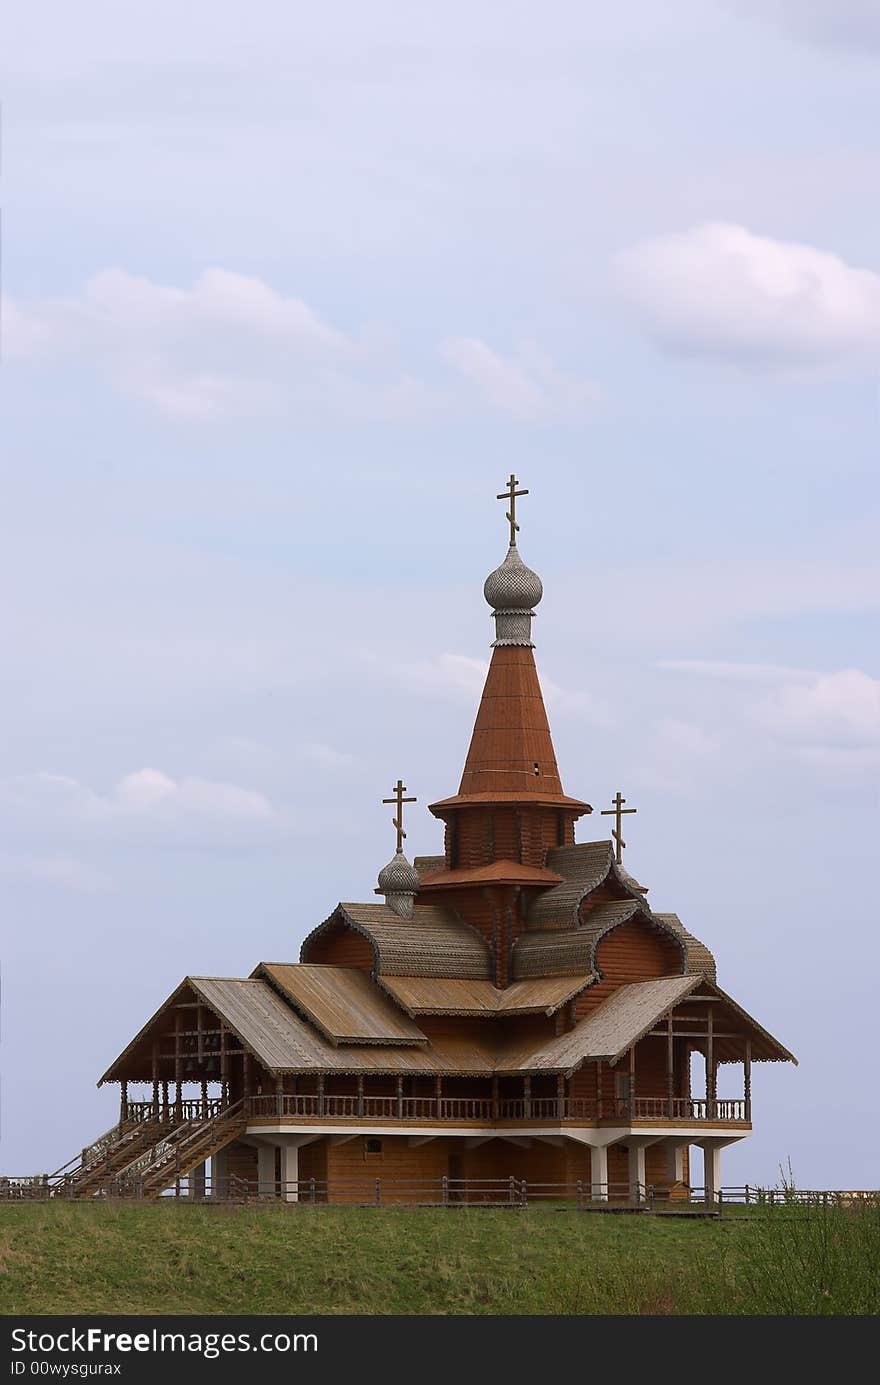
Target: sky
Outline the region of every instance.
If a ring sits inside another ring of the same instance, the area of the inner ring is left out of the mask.
[[[800,1058],[800,1065],[755,1065],[753,1137],[725,1152],[724,1183],[774,1183],[789,1159],[801,1187],[878,1187],[873,1023],[880,947],[875,888],[880,757],[878,362],[880,355],[880,7],[872,0],[552,0],[410,5],[397,0],[116,5],[11,0],[3,49],[2,497],[0,512],[0,913],[3,936],[1,1168],[11,1174],[51,1171],[116,1120],[118,1091],[94,1083],[184,974],[247,975],[260,960],[296,960],[302,938],[343,899],[368,899],[395,842],[383,799],[399,775],[420,800],[410,817],[409,855],[441,850],[442,833],[425,805],[456,791],[493,635],[481,583],[506,551],[506,522],[495,496],[513,470],[531,493],[520,504],[520,553],[545,581],[534,637],[565,788],[601,809],[619,788],[639,813],[627,821],[627,866],[717,954],[720,984]],[[721,1094],[740,1094],[741,1071],[722,1069]],[[598,815],[579,824],[580,841],[607,834]]]

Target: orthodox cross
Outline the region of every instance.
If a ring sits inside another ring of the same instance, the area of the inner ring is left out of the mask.
[[[403,797],[408,791],[399,778],[394,789],[394,797],[382,799],[382,803],[395,804],[397,808],[397,816],[391,820],[397,831],[397,854],[402,852],[403,841],[407,835],[403,827],[403,804],[417,802],[417,797]]]
[[[500,493],[496,498],[509,501],[510,509],[505,513],[510,525],[510,546],[516,546],[516,535],[520,527],[516,520],[516,499],[529,493],[527,489],[517,490],[518,480],[512,472],[505,492]]]
[[[627,802],[619,790],[612,802],[613,806],[607,810],[601,810],[601,815],[613,815],[616,820],[616,826],[611,833],[616,843],[616,859],[618,863],[622,863],[622,852],[626,844],[622,837],[622,819],[624,815],[637,813],[638,809],[632,808],[624,808],[623,804]]]

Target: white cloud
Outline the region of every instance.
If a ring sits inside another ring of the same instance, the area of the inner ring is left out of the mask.
[[[391,333],[373,328],[356,336],[330,324],[298,297],[282,295],[260,279],[213,267],[204,271],[189,288],[172,287],[119,269],[105,270],[88,280],[80,294],[26,302],[3,299],[5,359],[33,367],[62,363],[95,369],[117,391],[173,419],[200,422],[294,411],[357,418],[406,419],[459,410],[475,397],[486,407],[529,419],[555,418],[579,412],[598,397],[594,383],[564,375],[536,345],[523,349],[516,358],[505,359],[474,338],[456,337],[443,344],[441,354],[466,384],[466,389],[435,386],[404,369]]]
[[[102,893],[112,888],[112,881],[106,873],[71,857],[61,855],[45,856],[1,855],[0,860],[0,878],[8,881],[40,884],[87,893]]]
[[[143,402],[167,416],[198,421],[262,413],[295,406],[311,410],[343,407],[357,413],[406,414],[427,406],[418,385],[401,372],[382,341],[361,342],[326,322],[299,298],[282,295],[257,278],[212,267],[201,274],[190,288],[169,287],[119,269],[104,271],[88,281],[80,295],[22,303],[4,300],[4,349],[7,360],[38,365],[62,361],[88,365],[104,375],[118,392]]]
[[[395,665],[392,671],[410,683],[445,696],[449,694],[469,699],[478,697],[483,687],[488,669],[488,661],[450,652],[446,652],[420,661]]]
[[[442,348],[443,357],[473,388],[477,395],[493,408],[527,421],[577,414],[595,403],[600,394],[595,382],[566,375],[559,371],[551,359],[534,346],[525,347],[514,357],[503,357],[481,340],[473,337],[456,337],[446,341]]]
[[[9,779],[0,784],[0,812],[20,829],[38,828],[42,831],[129,839],[250,840],[280,825],[280,814],[263,794],[226,782],[193,777],[173,778],[158,769],[146,768],[124,775],[108,794],[100,794],[72,777],[43,772]]]
[[[762,709],[762,718],[771,729],[800,745],[832,751],[880,751],[880,681],[857,669],[819,675],[810,685],[787,684]]]
[[[298,748],[298,752],[301,757],[311,763],[321,768],[332,771],[349,770],[355,763],[355,757],[347,752],[341,751],[329,745],[317,742],[301,744]]]
[[[661,792],[690,797],[704,780],[706,762],[718,755],[723,743],[722,736],[696,723],[673,717],[659,719],[653,726],[642,762],[634,770],[634,782]]]
[[[665,350],[687,355],[716,356],[751,365],[799,366],[824,364],[860,357],[876,358],[880,344],[880,274],[848,264],[838,256],[809,246],[760,236],[737,224],[711,223],[646,242],[619,253],[614,264],[619,290],[651,337]]]
[[[742,682],[769,683],[803,681],[810,682],[819,676],[816,671],[782,665],[762,664],[728,661],[700,660],[660,660],[657,666],[663,670],[691,675]]]
[[[733,682],[767,686],[769,690],[756,700],[724,704],[723,716],[739,721],[738,742],[743,744],[746,736],[757,730],[767,738],[767,748],[792,755],[821,769],[869,770],[880,763],[880,681],[859,669],[847,669],[828,673],[788,666],[714,661],[664,661],[658,666],[667,670]]]

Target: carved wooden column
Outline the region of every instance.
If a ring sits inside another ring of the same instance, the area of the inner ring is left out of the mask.
[[[317,1081],[317,1104],[319,1116],[324,1116],[325,1112],[325,1083],[324,1074],[319,1074]]]
[[[524,1119],[530,1119],[532,1111],[531,1094],[531,1075],[524,1076],[524,1084],[523,1088],[524,1096]]]
[[[245,1051],[242,1055],[242,1094],[246,1109],[250,1098],[251,1086],[250,1054]]]
[[[747,1040],[745,1046],[745,1052],[743,1068],[744,1074],[744,1114],[746,1121],[751,1121],[751,1040]]]
[[[163,1079],[161,1084],[162,1094],[162,1119],[167,1122],[170,1118],[169,1095],[169,1083],[167,1079]]]
[[[675,1094],[674,1081],[674,1045],[673,1022],[671,1014],[667,1020],[667,1039],[666,1054],[667,1076],[667,1118],[674,1119],[674,1098]]]
[[[156,1037],[152,1042],[152,1116],[153,1120],[158,1120],[159,1116],[159,1042]]]
[[[563,1074],[557,1075],[557,1115],[560,1120],[565,1119],[565,1078]]]
[[[283,1088],[283,1078],[280,1076],[276,1078],[276,1114],[280,1119],[284,1113]]]
[[[435,1076],[435,1093],[436,1113],[437,1119],[441,1119],[443,1115],[442,1102],[442,1076]]]
[[[714,1051],[713,1018],[713,1012],[711,1004],[708,1008],[707,1023],[706,1054],[706,1090],[707,1120],[711,1121],[715,1119],[716,1095],[716,1073]]]
[[[631,1125],[635,1118],[636,1107],[635,1086],[635,1043],[629,1048],[629,1079],[628,1102],[628,1118]]]
[[[357,1117],[363,1117],[364,1113],[364,1077],[360,1073],[357,1078]]]
[[[128,1084],[127,1080],[123,1079],[120,1084],[120,1124],[126,1123],[128,1116]]]
[[[500,1113],[499,1088],[499,1080],[496,1074],[492,1076],[491,1083],[491,1113],[493,1121],[499,1119]]]

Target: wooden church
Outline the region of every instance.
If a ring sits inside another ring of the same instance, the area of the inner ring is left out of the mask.
[[[429,807],[443,827],[443,853],[409,862],[404,853],[403,806],[414,801],[399,780],[394,795],[397,852],[378,875],[377,901],[338,903],[302,944],[298,961],[260,962],[247,977],[186,976],[99,1080],[120,1085],[120,1122],[68,1169],[63,1186],[74,1196],[129,1189],[149,1197],[183,1185],[190,1195],[225,1195],[238,1188],[263,1197],[363,1200],[365,1187],[380,1179],[383,1199],[428,1198],[427,1189],[493,1190],[510,1177],[549,1189],[585,1186],[593,1199],[640,1196],[650,1187],[686,1193],[691,1182],[690,1148],[704,1151],[699,1173],[708,1198],[720,1188],[720,1151],[751,1133],[751,1063],[794,1060],[792,1054],[717,985],[714,957],[673,912],[657,912],[622,862],[624,801],[616,794],[610,840],[576,841],[576,824],[593,809],[563,790],[533,653],[532,622],[543,585],[517,552],[516,480],[499,496],[509,502],[510,547],[483,587],[497,627],[492,656],[458,790]],[[719,1099],[716,1074],[723,1063],[742,1069],[741,1096]],[[706,1075],[692,1091],[692,1068]]]

